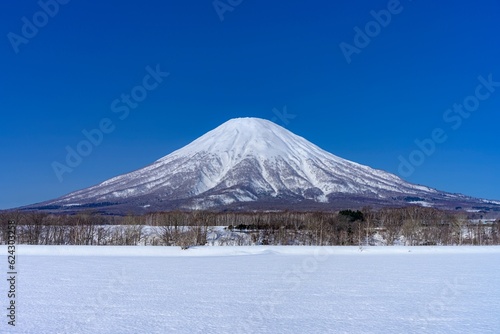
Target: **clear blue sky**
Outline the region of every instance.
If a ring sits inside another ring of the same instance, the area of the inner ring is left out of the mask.
[[[406,180],[444,190],[485,198],[500,199],[500,144],[498,132],[500,117],[500,87],[479,88],[480,101],[475,96],[480,76],[500,83],[499,1],[487,0],[475,3],[402,0],[399,4],[386,1],[252,1],[220,0],[218,15],[212,1],[112,1],[101,3],[73,0],[56,8],[47,6],[53,17],[42,13],[37,0],[3,1],[0,5],[0,74],[0,142],[0,208],[8,208],[48,200],[142,167],[186,144],[230,118],[248,116],[271,119],[338,156],[400,175],[400,156],[407,158],[417,147],[414,140],[429,138],[435,128],[441,128],[447,137],[410,175],[402,175]],[[81,131],[95,129],[107,117],[113,127],[71,173],[64,173],[60,182],[53,169],[53,161],[65,163],[67,146],[74,148],[85,138]],[[370,42],[357,38],[359,48],[346,59],[340,44],[355,46],[355,27],[370,29]],[[149,92],[142,87],[147,65],[154,69],[158,63],[162,72],[171,73],[158,84],[148,78]],[[446,110],[465,100],[473,110],[468,119]],[[129,108],[119,98],[134,91],[136,95],[147,92],[144,100]],[[371,13],[389,9],[393,11],[390,20],[381,14],[385,25],[370,23],[375,20]],[[281,120],[273,112],[274,107],[282,113],[284,107],[297,118]],[[37,32],[29,29],[34,20],[39,27]],[[115,110],[110,106],[118,98]],[[126,118],[124,108],[130,111]]]

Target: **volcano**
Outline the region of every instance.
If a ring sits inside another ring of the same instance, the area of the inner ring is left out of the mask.
[[[27,209],[59,211],[96,210],[107,213],[144,212],[179,209],[246,210],[329,210],[367,206],[398,206],[411,204],[447,208],[473,208],[481,205],[499,209],[500,202],[488,201],[457,194],[446,193],[429,187],[410,183],[393,174],[343,159],[324,150],[303,138],[267,120],[256,118],[236,118],[228,121],[183,147],[141,169],[109,179],[97,185],[71,193],[57,199],[24,208]]]

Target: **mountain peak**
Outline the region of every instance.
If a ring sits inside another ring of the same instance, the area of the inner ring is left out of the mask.
[[[280,156],[285,159],[307,159],[313,157],[308,153],[315,152],[321,156],[327,154],[331,157],[332,155],[320,149],[303,138],[294,134],[288,130],[270,121],[264,119],[249,117],[244,118],[235,118],[229,120],[172,154],[174,155],[187,155],[191,156],[200,152],[205,152],[222,156],[232,161],[233,163],[246,157],[252,155],[263,159],[267,159]],[[160,159],[161,160],[168,159],[170,155]]]
[[[199,139],[206,137],[211,138],[215,136],[221,137],[217,139],[232,137],[241,137],[242,140],[249,140],[259,138],[263,140],[272,140],[277,136],[287,133],[291,134],[291,132],[272,122],[264,119],[251,117],[247,117],[243,118],[234,118],[227,121],[203,136]]]
[[[219,126],[221,126],[228,125],[237,127],[254,126],[263,126],[271,124],[272,125],[277,126],[276,124],[268,120],[260,118],[254,117],[237,117],[239,118],[234,118],[230,119]]]
[[[401,205],[410,200],[426,205],[442,206],[446,203],[460,204],[469,201],[465,196],[439,192],[431,188],[409,183],[392,174],[340,158],[322,149],[303,138],[268,120],[250,117],[229,120],[185,146],[139,170],[112,178],[95,186],[72,193],[44,204],[63,210],[99,206],[103,203],[115,210],[140,211],[144,210],[193,209],[220,208],[230,206],[241,208],[257,207],[276,208],[297,208],[298,203],[305,203],[303,208],[317,208],[320,203],[331,210],[333,204],[344,208],[364,205]]]
[[[237,130],[241,132],[245,132],[278,131],[289,131],[271,121],[265,119],[253,117],[243,117],[239,118],[234,118],[227,121],[222,124],[213,130],[229,131],[232,130]]]

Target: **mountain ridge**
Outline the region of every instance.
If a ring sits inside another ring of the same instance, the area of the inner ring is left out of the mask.
[[[59,210],[73,210],[94,205],[102,210],[114,211],[119,210],[143,211],[179,209],[231,209],[287,207],[322,208],[334,207],[335,202],[352,202],[354,206],[375,204],[396,205],[410,202],[404,198],[418,199],[419,204],[439,207],[447,203],[449,207],[473,203],[478,205],[486,201],[458,194],[451,194],[428,187],[410,183],[393,174],[341,158],[320,148],[314,144],[282,127],[264,119],[248,117],[231,119],[179,149],[138,170],[111,178],[94,186],[70,193],[52,201],[42,202],[41,206],[55,207]],[[110,205],[98,205],[106,202]]]

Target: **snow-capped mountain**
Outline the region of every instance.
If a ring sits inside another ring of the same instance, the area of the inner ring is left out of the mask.
[[[92,187],[71,193],[55,200],[43,203],[42,207],[55,209],[98,208],[114,211],[133,210],[200,209],[229,207],[236,208],[303,208],[343,206],[382,205],[413,201],[423,205],[438,205],[442,201],[455,203],[470,200],[467,196],[444,193],[428,187],[408,183],[395,175],[343,159],[323,150],[305,139],[267,120],[255,118],[236,118],[228,121],[182,148],[156,161],[147,167],[110,179]]]

